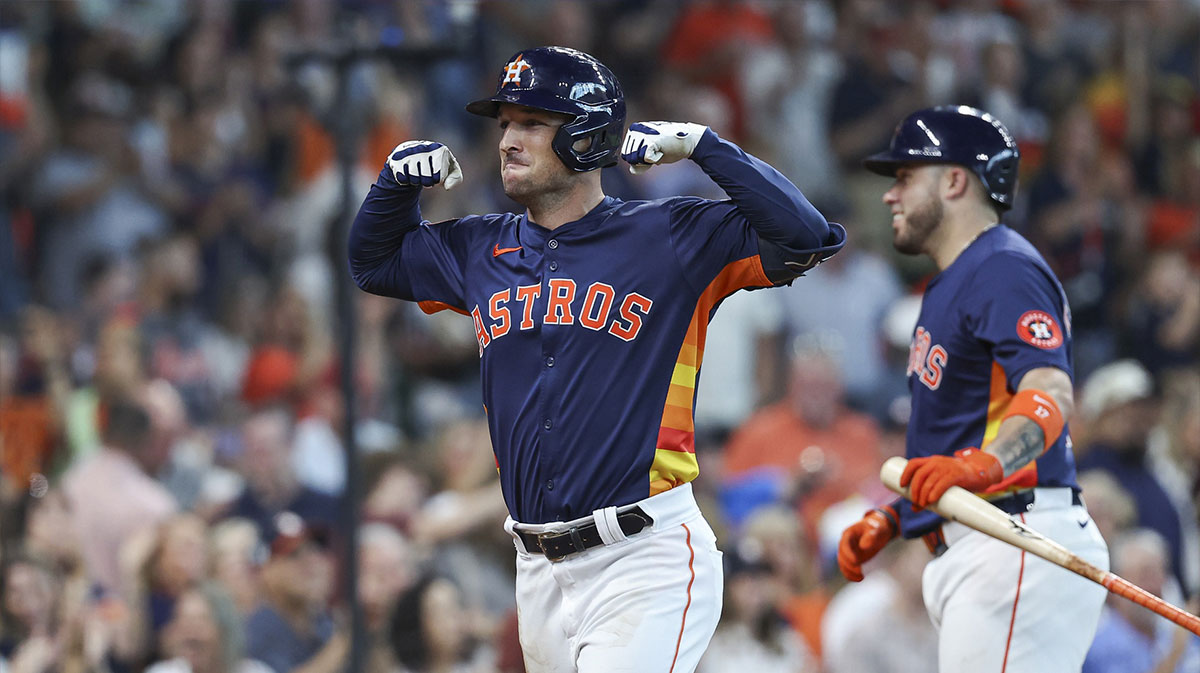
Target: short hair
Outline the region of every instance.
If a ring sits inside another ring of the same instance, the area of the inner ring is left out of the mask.
[[[1111,547],[1110,556],[1114,572],[1125,573],[1130,551],[1135,550],[1142,550],[1150,552],[1161,558],[1165,565],[1169,566],[1171,557],[1168,544],[1163,536],[1156,531],[1148,528],[1137,528],[1120,534],[1113,543]]]
[[[129,399],[118,399],[105,406],[102,439],[105,445],[115,448],[126,449],[136,449],[148,438],[151,427],[151,420],[149,414],[141,404]]]

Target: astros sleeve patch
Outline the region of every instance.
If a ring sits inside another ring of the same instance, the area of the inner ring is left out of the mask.
[[[1063,339],[1062,331],[1052,315],[1047,312],[1039,310],[1029,310],[1022,314],[1016,325],[1017,335],[1026,343],[1045,350],[1052,350],[1062,345]]]

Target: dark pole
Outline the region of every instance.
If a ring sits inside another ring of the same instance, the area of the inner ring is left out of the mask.
[[[357,403],[354,376],[356,369],[357,323],[354,291],[347,263],[347,244],[352,208],[357,200],[352,181],[359,144],[362,119],[361,105],[351,101],[348,71],[357,60],[349,54],[336,59],[337,93],[335,105],[347,105],[347,110],[329,110],[326,126],[334,133],[341,176],[341,199],[331,232],[332,239],[327,247],[336,288],[340,374],[340,383],[344,405],[345,488],[342,496],[340,518],[344,535],[343,595],[348,604],[350,621],[350,656],[345,670],[349,673],[361,673],[365,662],[366,635],[362,611],[358,596],[358,538],[361,479],[355,428]]]
[[[334,137],[341,176],[341,197],[337,212],[330,229],[326,249],[334,279],[337,322],[335,333],[338,343],[340,370],[340,385],[344,407],[345,488],[340,502],[339,523],[343,545],[341,582],[342,594],[348,603],[350,623],[350,655],[345,669],[346,673],[361,673],[364,668],[367,642],[365,624],[358,596],[358,546],[359,508],[361,497],[361,472],[357,439],[355,431],[357,403],[354,376],[356,370],[357,318],[355,299],[357,288],[353,285],[348,266],[348,233],[355,207],[364,195],[354,192],[353,178],[363,130],[368,122],[367,106],[363,100],[356,99],[350,85],[351,69],[372,61],[390,61],[393,67],[427,65],[453,56],[457,52],[449,47],[410,49],[387,46],[368,48],[346,46],[332,50],[310,51],[294,54],[288,61],[293,70],[315,63],[332,67],[336,80],[336,95],[326,110],[315,111],[323,126]]]

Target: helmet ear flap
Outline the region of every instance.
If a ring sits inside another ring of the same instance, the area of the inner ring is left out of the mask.
[[[609,112],[593,111],[560,127],[552,142],[553,149],[566,166],[575,172],[583,172],[614,165],[624,136],[624,111],[622,102],[619,116]]]
[[[1011,208],[1018,176],[1018,155],[1014,150],[1006,149],[990,157],[983,168],[981,176],[984,180],[988,189],[990,198],[1000,206],[1005,209]]]

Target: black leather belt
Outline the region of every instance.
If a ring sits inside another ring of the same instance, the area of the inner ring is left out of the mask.
[[[1034,505],[1035,497],[1035,489],[1030,488],[987,502],[1011,515],[1030,511]],[[1077,506],[1083,504],[1079,491],[1072,489],[1072,505]]]
[[[544,554],[550,561],[559,561],[573,554],[604,544],[594,520],[584,524],[560,531],[541,533],[533,533],[514,529],[528,552]],[[653,523],[653,519],[638,507],[617,514],[618,525],[626,536],[631,536],[642,531]]]
[[[1033,507],[1035,500],[1035,489],[1029,488],[988,502],[994,506],[1011,515],[1021,514],[1030,511]],[[931,554],[938,556],[942,555],[948,547],[940,524],[934,529],[921,536]],[[1073,489],[1071,501],[1073,506],[1083,505],[1080,491]]]

